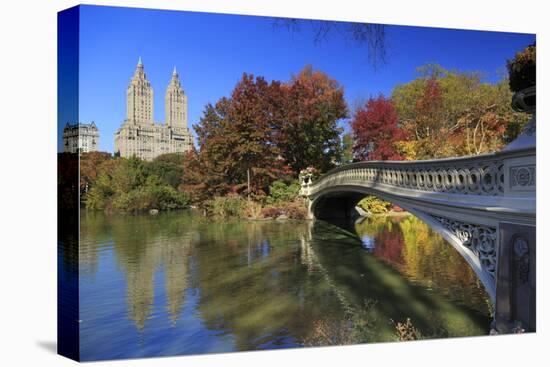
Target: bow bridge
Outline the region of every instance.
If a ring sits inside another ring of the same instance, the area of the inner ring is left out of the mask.
[[[374,195],[397,205],[415,215],[444,237],[464,258],[476,273],[483,284],[495,307],[495,320],[493,328],[502,333],[521,330],[536,331],[535,307],[536,153],[535,146],[515,148],[513,144],[506,149],[497,153],[468,157],[420,161],[368,161],[343,165],[314,180],[310,174],[302,176],[301,194],[309,198],[310,217],[321,219],[351,219],[356,215],[355,206],[366,195]]]

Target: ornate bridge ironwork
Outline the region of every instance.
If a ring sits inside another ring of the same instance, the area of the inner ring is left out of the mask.
[[[314,181],[309,173],[302,176],[301,194],[310,199],[310,217],[323,219],[351,217],[357,202],[368,193],[389,201],[416,215],[438,232],[463,256],[479,277],[496,307],[496,323],[500,331],[512,330],[519,321],[523,329],[534,330],[534,271],[528,268],[534,266],[536,217],[536,152],[534,146],[470,157],[420,161],[369,161],[349,164],[337,167]],[[528,302],[527,312],[520,302]],[[533,299],[525,300],[526,294],[532,295]]]

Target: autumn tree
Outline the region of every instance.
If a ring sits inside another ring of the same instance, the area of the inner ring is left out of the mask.
[[[392,101],[381,95],[377,98],[370,98],[363,107],[359,108],[355,113],[351,125],[355,141],[353,149],[354,155],[359,158],[365,160],[400,160],[404,158],[398,151],[395,143],[405,139],[405,134],[398,125],[397,114],[393,105]]]
[[[449,144],[440,144],[443,142],[448,141],[450,132],[457,126],[449,126],[445,124],[446,120],[446,111],[443,104],[442,90],[435,78],[431,78],[426,81],[422,94],[415,103],[413,108],[414,118],[415,119],[403,122],[404,127],[414,138],[416,154],[420,159],[429,158],[437,158],[448,155],[444,152],[449,146]]]
[[[106,152],[87,152],[85,153],[80,153],[79,159],[80,181],[80,191],[82,198],[90,188],[92,183],[96,181],[100,172],[106,169],[104,166],[112,165],[112,157],[110,153]]]
[[[224,194],[229,191],[229,185],[224,182],[221,170],[214,171],[218,167],[208,160],[207,153],[199,154],[197,150],[194,148],[185,154],[186,159],[183,162],[183,168],[184,174],[181,181],[180,189],[189,194],[192,202],[201,203],[219,194]]]
[[[252,192],[264,194],[271,183],[283,174],[284,165],[280,147],[274,143],[274,126],[277,126],[284,108],[280,83],[276,81],[269,83],[262,77],[255,77],[244,74],[242,79],[235,88],[231,96],[231,105],[229,111],[228,127],[225,134],[226,144],[233,148],[228,157],[234,167],[234,172],[239,182],[247,182],[247,172],[250,172]]]
[[[509,107],[511,98],[508,90],[506,81],[504,80],[493,86],[483,85],[479,88],[479,103],[473,104],[463,111],[457,122],[458,126],[456,134],[461,137],[461,150],[458,152],[469,155],[475,155],[500,150],[507,143],[514,139],[518,135],[514,130],[523,125],[522,122],[526,120],[521,117]]]
[[[183,168],[184,174],[182,178],[181,188],[191,194],[192,200],[199,203],[207,200],[217,195],[223,195],[230,191],[236,180],[233,163],[228,158],[233,147],[226,144],[225,138],[228,122],[228,111],[230,107],[230,100],[224,97],[213,105],[209,103],[205,108],[199,123],[193,126],[197,135],[199,150],[194,149],[187,153]]]
[[[409,135],[409,141],[404,144],[408,159],[424,159],[479,154],[498,150],[515,138],[527,120],[527,116],[513,111],[510,105],[512,95],[507,86],[507,80],[502,80],[497,83],[485,83],[481,72],[469,72],[449,71],[438,65],[426,65],[418,69],[419,77],[409,82],[395,87],[392,94],[392,100],[396,108],[400,123]]]
[[[280,150],[280,154],[295,174],[308,167],[314,167],[322,171],[330,169],[336,162],[340,161],[341,151],[341,143],[340,138],[341,130],[338,126],[338,121],[349,116],[343,88],[338,82],[319,70],[314,70],[311,66],[307,66],[298,74],[293,76],[289,82],[281,86],[283,93],[283,109],[279,119],[274,120],[275,143]]]
[[[189,171],[184,178],[183,186],[190,189],[202,191],[201,196],[223,195],[229,192],[241,192],[248,188],[248,177],[250,177],[251,191],[256,194],[264,194],[271,183],[285,174],[285,166],[279,148],[274,142],[274,126],[278,125],[284,106],[282,102],[282,91],[280,83],[275,81],[269,83],[262,77],[244,74],[233,90],[230,98],[222,98],[214,105],[207,105],[202,118],[194,128],[198,136],[199,150],[192,155],[193,160],[186,167]]]

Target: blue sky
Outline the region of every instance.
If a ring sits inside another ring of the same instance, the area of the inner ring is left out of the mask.
[[[416,77],[416,68],[427,63],[437,63],[448,69],[483,71],[491,83],[501,78],[506,62],[515,52],[535,41],[535,35],[500,32],[472,31],[400,26],[386,26],[387,63],[375,69],[368,62],[366,48],[333,33],[323,42],[315,43],[309,21],[297,33],[274,25],[274,18],[114,7],[80,6],[80,42],[79,117],[81,122],[95,121],[100,130],[100,150],[113,152],[114,134],[126,116],[126,89],[135,69],[138,57],[142,57],[146,73],[154,90],[154,117],[156,122],[164,122],[164,93],[170,79],[173,66],[177,67],[183,87],[188,96],[189,125],[196,124],[199,120],[205,105],[229,94],[244,72],[261,75],[268,79],[287,80],[308,64],[325,72],[344,86],[346,99],[351,107],[356,100],[383,93],[389,95],[397,84],[408,82]],[[67,116],[60,107],[59,122],[64,126]]]

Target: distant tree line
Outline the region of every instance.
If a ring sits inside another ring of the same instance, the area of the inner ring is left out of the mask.
[[[112,157],[109,153],[94,152],[80,154],[80,188],[82,204],[89,209],[112,211],[137,212],[153,209],[164,210],[186,208],[189,204],[189,195],[178,189],[183,175],[184,154],[170,154],[162,155],[150,162],[144,161],[134,157],[129,159],[117,157]]]

